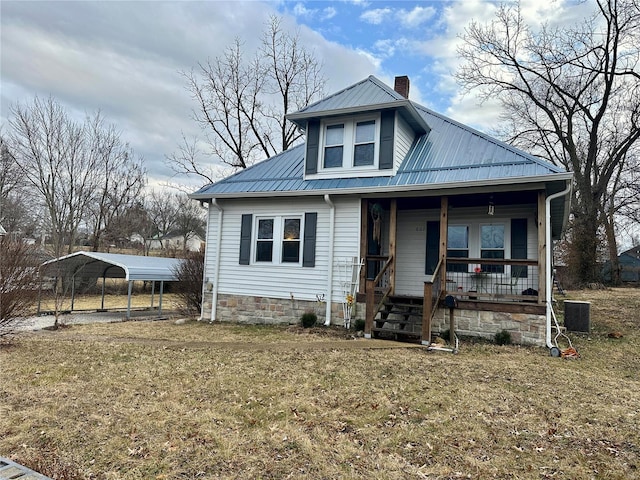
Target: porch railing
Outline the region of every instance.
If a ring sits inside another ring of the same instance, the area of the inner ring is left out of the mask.
[[[448,257],[446,261],[446,294],[454,295],[461,299],[475,300],[506,301],[523,301],[538,302],[539,269],[537,260],[460,258]]]
[[[432,280],[424,282],[423,312],[421,336],[421,343],[425,345],[430,345],[431,341],[431,327],[432,321],[437,309],[439,301],[443,293],[441,288],[442,282],[442,277],[444,274],[444,264],[441,258],[436,267],[432,276]]]
[[[391,291],[392,287],[389,280],[389,272],[394,262],[393,256],[366,256],[367,269],[366,274],[366,305],[365,334],[370,336],[372,329],[374,320]],[[372,278],[373,272],[377,272]]]

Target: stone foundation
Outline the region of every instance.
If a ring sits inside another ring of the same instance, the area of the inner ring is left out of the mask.
[[[249,324],[281,324],[289,325],[298,324],[302,315],[309,311],[316,313],[319,325],[325,322],[326,314],[326,304],[322,302],[295,299],[283,299],[264,297],[255,297],[218,294],[217,320],[222,321]],[[546,315],[454,309],[456,331],[459,336],[474,336],[493,340],[495,334],[503,330],[509,331],[513,344],[546,346]],[[431,331],[438,333],[449,329],[449,310],[440,308],[434,317]],[[341,303],[332,303],[332,325],[344,325],[343,314],[343,307]],[[365,320],[365,303],[357,303],[352,314],[352,326],[357,319]],[[210,320],[212,295],[207,292],[204,297],[204,320]]]
[[[524,345],[546,346],[546,319],[545,315],[517,313],[506,313],[486,311],[455,309],[454,314],[456,333],[460,336],[474,336],[493,340],[496,333],[506,329],[511,335],[512,343]],[[449,309],[439,309],[433,320],[432,327],[433,332],[441,332],[449,329]]]
[[[218,294],[218,298],[216,314],[218,321],[252,324],[291,325],[299,323],[302,315],[307,312],[313,312],[317,315],[319,324],[324,324],[326,317],[326,302],[321,302],[296,299],[285,299],[265,297],[256,297]],[[342,303],[332,303],[332,312],[331,316],[333,325],[344,325]],[[206,293],[203,299],[204,303],[203,320],[211,320],[212,294]],[[365,319],[365,304],[357,304],[352,315],[352,325],[356,318]]]

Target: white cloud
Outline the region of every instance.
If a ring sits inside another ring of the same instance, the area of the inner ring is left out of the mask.
[[[295,16],[308,18],[315,14],[317,11],[317,9],[307,9],[304,4],[300,3],[296,3],[296,4],[293,9],[293,12]]]
[[[332,7],[328,7],[323,10],[322,19],[323,20],[327,20],[331,19],[337,15],[337,10]]]
[[[432,7],[423,7],[417,6],[409,11],[403,9],[398,11],[396,15],[400,21],[405,27],[414,28],[418,27],[433,18],[436,13],[436,9]]]
[[[360,19],[368,23],[376,25],[382,24],[393,12],[390,8],[384,8],[380,9],[375,9],[366,11],[361,14]]]

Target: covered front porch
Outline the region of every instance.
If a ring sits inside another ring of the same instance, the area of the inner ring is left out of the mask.
[[[365,252],[365,264],[360,277],[359,301],[366,304],[365,337],[407,337],[430,345],[433,333],[449,330],[449,309],[443,304],[447,295],[454,299],[456,312],[463,319],[455,329],[469,335],[490,336],[493,330],[509,329],[516,332],[515,341],[521,340],[525,343],[544,344],[548,281],[551,270],[547,264],[547,230],[548,190],[540,188],[523,191],[481,192],[423,197],[366,198],[361,201],[361,252]]]

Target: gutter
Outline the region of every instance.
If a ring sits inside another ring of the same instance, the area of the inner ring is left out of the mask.
[[[326,311],[325,315],[326,317],[324,325],[329,327],[331,323],[333,278],[334,250],[334,246],[335,240],[334,236],[335,230],[335,204],[331,201],[329,193],[324,195],[324,200],[330,208],[329,233],[328,272],[326,306]]]
[[[213,284],[212,297],[211,322],[216,321],[217,309],[217,301],[219,285],[220,262],[221,256],[221,242],[223,218],[224,211],[218,203],[216,198],[212,198],[210,205],[214,207],[218,210],[218,220],[216,242],[216,253]]]
[[[546,198],[545,207],[546,212],[545,219],[545,227],[546,257],[547,271],[545,276],[546,288],[546,346],[551,349],[556,346],[552,343],[551,323],[552,317],[551,313],[552,305],[552,274],[551,270],[552,266],[552,252],[551,225],[550,204],[553,199],[567,195],[573,187],[570,181],[564,190],[551,195]]]
[[[409,185],[380,185],[368,187],[358,187],[325,189],[283,190],[259,191],[236,191],[228,193],[198,193],[190,194],[189,198],[200,200],[208,200],[214,195],[218,198],[242,199],[251,198],[265,198],[291,196],[348,195],[382,195],[386,194],[398,196],[397,194],[402,193],[412,194],[422,192],[428,192],[435,195],[463,188],[467,189],[479,187],[485,190],[489,187],[493,188],[503,186],[507,189],[512,188],[514,183],[521,185],[531,185],[530,189],[535,189],[550,182],[572,180],[574,173],[568,172],[530,177],[518,177],[480,180],[476,181],[460,181],[448,183]]]

